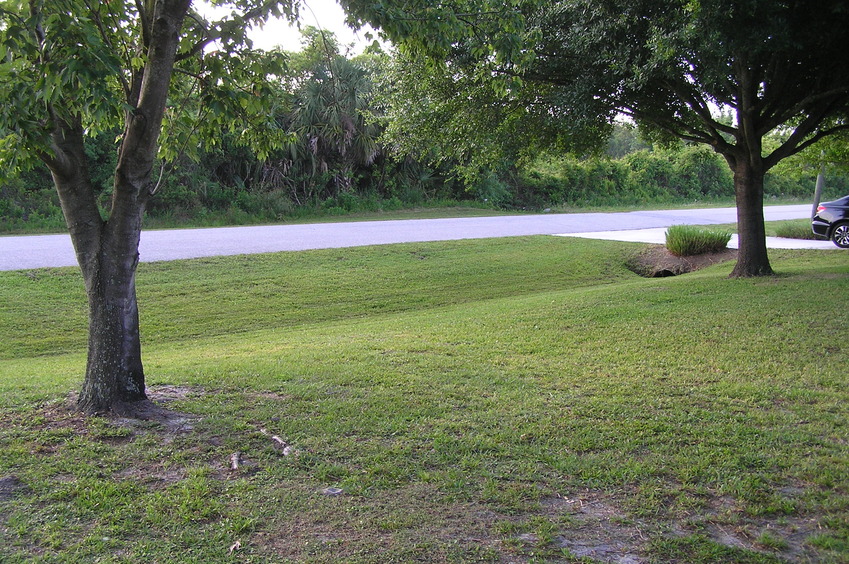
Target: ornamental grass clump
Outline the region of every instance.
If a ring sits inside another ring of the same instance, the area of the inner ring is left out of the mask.
[[[688,225],[676,225],[668,228],[666,234],[666,248],[675,256],[690,256],[720,251],[726,249],[732,233],[722,230],[714,230]]]

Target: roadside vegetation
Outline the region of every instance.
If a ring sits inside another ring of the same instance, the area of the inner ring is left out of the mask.
[[[673,255],[682,257],[719,252],[726,249],[732,233],[724,230],[690,225],[673,225],[666,230],[666,247]]]
[[[287,53],[288,65],[275,89],[274,120],[289,140],[283,147],[260,155],[238,144],[235,135],[226,133],[209,146],[186,150],[163,168],[162,184],[146,207],[145,228],[156,228],[334,220],[361,216],[384,217],[415,210],[455,208],[512,212],[643,206],[735,205],[732,175],[723,159],[706,147],[648,142],[628,123],[616,123],[607,146],[596,153],[578,154],[520,148],[499,156],[497,169],[480,154],[458,156],[445,139],[428,139],[428,150],[400,143],[407,136],[386,112],[395,56],[375,48],[350,58],[332,36],[323,37],[315,28],[306,27],[302,52]],[[0,233],[65,232],[66,227],[51,176],[43,165],[0,181]],[[778,165],[765,177],[766,202],[812,200],[819,163],[800,155]],[[101,132],[85,149],[103,215],[107,216],[112,196],[119,130]],[[849,178],[843,166],[827,166],[824,200],[849,193]],[[778,145],[786,133],[776,133],[765,139],[768,146]]]
[[[776,278],[729,280],[730,262],[674,278],[644,279],[630,272],[625,263],[642,245],[550,237],[523,237],[232,257],[139,265],[138,277],[149,392],[161,407],[145,421],[84,417],[75,411],[73,397],[85,365],[86,301],[78,269],[48,269],[0,273],[0,560],[7,562],[285,562],[524,562],[571,561],[714,562],[845,562],[849,557],[849,443],[846,340],[849,316],[832,302],[849,291],[849,254],[835,251],[772,251]]]
[[[778,237],[796,239],[819,240],[824,240],[825,238],[814,233],[811,228],[811,222],[805,218],[798,220],[791,220],[780,222],[775,222],[774,229],[774,236]]]
[[[787,220],[766,222],[765,227],[765,234],[769,237],[779,237],[796,239],[817,240],[826,240],[814,234],[811,229],[811,221],[808,219],[795,219],[793,220]],[[737,228],[735,223],[712,225],[711,228],[719,230],[728,230],[733,231]]]

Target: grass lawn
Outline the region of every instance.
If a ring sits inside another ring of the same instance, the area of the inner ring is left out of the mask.
[[[641,279],[624,266],[640,245],[554,237],[515,238],[342,249],[139,265],[138,286],[149,393],[164,408],[147,422],[82,417],[70,409],[84,370],[86,338],[84,293],[76,268],[0,273],[0,562],[22,562],[849,562],[849,308],[849,253],[838,251],[771,251],[776,277],[729,281],[730,262],[676,278]]]

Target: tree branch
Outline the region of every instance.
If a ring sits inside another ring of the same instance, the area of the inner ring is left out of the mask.
[[[142,33],[142,45],[147,48],[150,44],[151,37],[150,24],[146,10],[142,0],[135,0],[135,3],[141,25]]]
[[[189,0],[162,0],[157,2],[155,12],[150,14],[151,28],[150,46],[143,74],[134,79],[133,90],[138,89],[138,97],[134,112],[129,113],[118,158],[116,186],[132,187],[134,194],[127,194],[131,199],[149,193],[150,174],[155,156],[167,99],[182,22],[188,9]],[[122,196],[116,188],[112,201]]]
[[[99,12],[92,6],[89,0],[85,0],[85,4],[102,40],[113,52],[118,51],[113,44],[109,35],[104,28]],[[121,72],[117,72],[117,77],[126,95],[128,98],[131,91],[130,85],[125,76]],[[109,2],[105,4],[109,7]],[[125,48],[124,50],[125,54],[127,51]]]
[[[772,114],[768,119],[764,120],[763,128],[765,134],[778,126],[784,124],[795,116],[811,111],[812,107],[824,103],[831,106],[849,103],[849,84],[835,88],[813,95],[808,96],[792,106],[785,108],[782,112]]]
[[[715,120],[711,114],[710,110],[704,100],[686,89],[667,81],[663,85],[696,114],[699,119],[708,129],[707,136],[717,142],[723,141],[722,133],[733,135],[737,132],[733,127],[723,124]]]
[[[817,112],[810,115],[800,124],[783,144],[764,159],[766,167],[770,168],[783,159],[796,154],[820,140],[839,131],[849,130],[849,123],[839,124],[829,128],[820,130],[809,137],[821,123],[825,116],[833,114],[834,109],[831,105],[822,108]]]
[[[193,11],[186,16],[198,23],[203,32],[204,38],[192,45],[187,51],[178,53],[176,57],[177,62],[192,58],[202,51],[205,47],[214,42],[221,39],[225,36],[221,31],[223,24],[231,23],[234,20],[223,19],[212,22],[208,22]],[[248,26],[263,20],[268,16],[268,7],[264,3],[263,5],[247,11],[238,18],[245,24],[243,25]]]
[[[187,17],[195,21],[203,31],[204,38],[191,46],[188,51],[180,53],[178,51],[175,61],[181,61],[192,58],[201,52],[208,45],[216,40],[220,37],[211,35],[206,21],[195,13],[187,13]]]
[[[668,118],[652,113],[641,112],[631,107],[622,107],[621,110],[624,114],[638,121],[651,124],[658,128],[671,134],[683,140],[712,146],[717,153],[725,154],[733,149],[733,146],[720,136],[715,136],[710,133],[702,131],[682,121],[672,118]]]

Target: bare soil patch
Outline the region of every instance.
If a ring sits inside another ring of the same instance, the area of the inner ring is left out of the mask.
[[[177,386],[154,386],[147,389],[148,400],[137,402],[121,404],[111,418],[115,424],[131,428],[136,428],[145,423],[155,423],[161,425],[166,432],[172,433],[190,432],[193,428],[193,423],[198,417],[174,411],[167,407],[170,402],[186,399],[195,393],[190,388]]]
[[[160,386],[148,386],[146,390],[148,399],[143,401],[122,403],[115,405],[112,412],[103,417],[115,425],[129,428],[133,431],[158,425],[169,434],[192,431],[192,423],[199,418],[193,415],[177,412],[168,408],[169,403],[186,399],[198,393],[189,387],[162,385]],[[77,410],[77,392],[72,392],[65,401],[55,404],[48,408],[47,421],[73,420],[80,433],[85,433],[86,416]]]
[[[681,257],[674,255],[661,245],[653,245],[631,257],[628,262],[629,269],[642,276],[651,278],[675,276],[695,271],[716,264],[737,259],[738,250],[734,249],[726,249],[720,252]]]
[[[15,475],[10,475],[8,476],[0,477],[0,502],[9,500],[16,496],[19,493],[27,491],[28,487]]]

